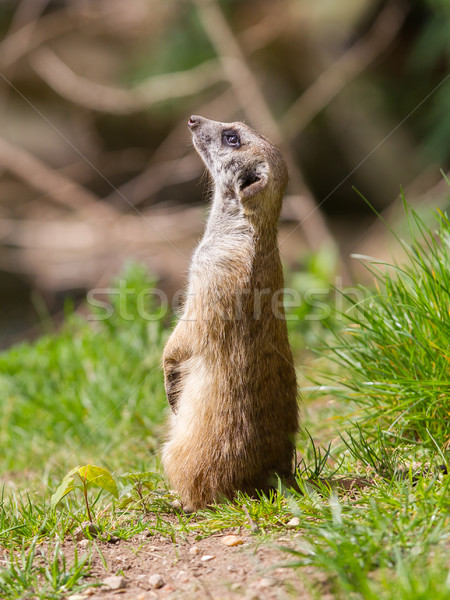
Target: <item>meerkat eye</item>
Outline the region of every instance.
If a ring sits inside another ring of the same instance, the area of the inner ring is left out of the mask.
[[[241,144],[239,134],[232,130],[227,130],[222,133],[222,143],[229,146],[234,147],[239,147]]]

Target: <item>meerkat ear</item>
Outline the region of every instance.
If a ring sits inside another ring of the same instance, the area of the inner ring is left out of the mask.
[[[249,168],[243,172],[239,180],[239,194],[242,199],[247,199],[254,196],[263,190],[267,183],[268,178],[260,164],[257,167]]]

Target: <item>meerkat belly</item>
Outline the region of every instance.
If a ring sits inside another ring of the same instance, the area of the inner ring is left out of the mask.
[[[172,420],[170,429],[171,437],[170,443],[192,449],[197,447],[197,451],[203,449],[210,443],[217,443],[218,438],[222,439],[233,432],[229,431],[232,425],[227,418],[227,414],[232,419],[232,410],[233,400],[230,396],[230,382],[228,378],[224,378],[224,373],[214,360],[215,356],[213,355],[207,357],[193,356],[184,366],[183,388],[179,398],[176,413],[172,415]]]
[[[210,424],[214,417],[214,399],[216,395],[216,386],[214,374],[208,366],[205,360],[202,356],[198,355],[189,359],[184,365],[185,374],[183,380],[183,388],[178,401],[177,411],[173,418],[172,431],[175,436],[180,439],[186,437],[191,439],[199,429],[201,422],[205,425]]]
[[[266,467],[269,462],[278,460],[285,450],[289,455],[292,444],[287,437],[284,444],[278,429],[273,436],[274,423],[281,418],[284,412],[283,401],[277,407],[280,388],[275,389],[270,381],[254,381],[250,372],[237,372],[231,351],[227,370],[223,367],[228,357],[219,360],[215,352],[207,356],[196,356],[190,359],[184,369],[183,389],[178,400],[177,411],[171,418],[169,441],[165,446],[163,460],[166,470],[173,472],[176,479],[181,473],[184,480],[187,473],[194,477],[214,470],[219,481],[219,473],[234,480],[250,478]],[[260,389],[265,383],[265,390]],[[264,404],[260,403],[264,396]],[[273,397],[269,399],[268,393]]]
[[[171,418],[169,437],[163,451],[163,465],[172,483],[179,493],[187,509],[196,509],[223,495],[230,496],[235,486],[233,478],[236,450],[236,445],[241,444],[232,423],[226,417],[226,413],[223,409],[225,386],[213,362],[204,357],[196,356],[190,360],[183,384],[183,389],[178,401],[177,411]]]

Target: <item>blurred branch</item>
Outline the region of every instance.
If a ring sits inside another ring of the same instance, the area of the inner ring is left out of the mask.
[[[219,69],[217,60],[207,61],[189,70],[154,76],[131,89],[124,89],[107,86],[88,80],[76,74],[48,48],[42,48],[31,55],[31,63],[33,68],[42,79],[59,94],[70,101],[96,111],[102,111],[117,114],[129,114],[147,109],[151,104],[174,98],[192,95],[211,87],[223,79]]]
[[[107,246],[129,244],[148,247],[149,242],[157,242],[165,244],[165,240],[161,240],[160,232],[169,237],[172,243],[199,230],[201,226],[200,208],[194,207],[178,208],[169,211],[158,208],[145,211],[143,215],[147,220],[151,220],[154,225],[153,231],[149,229],[145,219],[138,215],[131,214],[119,216],[109,228],[98,227],[98,223],[92,220],[54,220],[49,221],[25,219],[12,219],[0,218],[0,239],[7,240],[8,244],[24,249],[45,250],[58,250],[58,252],[92,252],[94,247],[105,250]],[[174,227],[173,217],[177,215],[178,225]]]
[[[95,195],[61,173],[56,171],[23,149],[16,146],[7,140],[0,138],[0,165],[21,179],[25,181],[33,188],[43,193],[50,199],[66,207],[90,216],[101,217],[110,217],[118,215],[114,209],[100,203]]]
[[[5,39],[10,38],[16,32],[20,30],[22,34],[16,37],[18,54],[20,55],[27,51],[34,32],[41,16],[48,4],[49,0],[22,0],[17,7],[8,30],[5,35]],[[4,44],[1,43],[2,51],[5,52]]]
[[[240,32],[237,36],[241,45],[249,52],[254,52],[269,45],[272,41],[278,38],[286,31],[288,24],[288,19],[285,13],[281,10],[279,5],[268,14],[260,19],[257,23]]]
[[[6,37],[19,29],[24,25],[31,22],[36,24],[49,3],[49,0],[21,0],[18,4],[18,6],[14,14],[10,25],[8,31],[5,36]]]
[[[370,30],[335,62],[323,72],[313,84],[302,94],[281,119],[280,124],[285,136],[289,139],[295,138],[333,99],[353,80],[360,74],[379,56],[387,49],[394,40],[405,20],[408,9],[408,5],[402,0],[396,0],[391,2],[387,2]]]
[[[95,7],[95,3],[90,7],[88,2],[67,1],[65,8],[36,17],[42,9],[40,4],[49,0],[27,0],[30,6],[27,10],[29,18],[34,19],[16,29],[17,25],[24,21],[23,12],[17,20],[14,16],[14,22],[4,39],[0,44],[0,70],[6,69],[13,65],[25,55],[48,41],[77,29],[91,33],[105,33],[104,27],[108,16],[114,13],[114,9],[109,13],[104,9],[108,8],[106,3],[100,3],[99,10],[88,10]],[[128,26],[122,20],[123,27]],[[129,9],[126,14],[130,13]]]
[[[45,42],[53,38],[64,34],[72,30],[75,26],[74,21],[70,19],[65,11],[61,10],[41,17],[41,18],[28,23],[13,33],[10,33],[0,44],[0,69],[5,70],[16,62],[29,51],[33,50]]]
[[[109,284],[112,273],[118,270],[126,256],[147,261],[152,272],[161,277],[171,275],[174,279],[180,274],[180,257],[167,252],[167,241],[174,245],[192,248],[193,240],[199,235],[202,221],[202,209],[189,207],[171,211],[155,209],[144,212],[145,219],[137,215],[121,215],[107,227],[99,227],[95,220],[52,220],[10,219],[0,218],[0,240],[4,246],[0,255],[0,268],[11,272],[20,273],[32,277],[35,284],[45,289],[54,291],[69,288],[101,287]],[[150,219],[155,228],[148,229],[147,223]]]
[[[102,151],[90,155],[90,161],[95,160],[95,164],[98,169],[105,177],[110,178],[115,176],[129,173],[139,171],[145,167],[146,163],[145,153],[142,149],[130,147],[123,149]],[[80,185],[84,185],[94,180],[98,174],[86,160],[81,156],[76,160],[57,168],[58,172],[74,180]]]
[[[181,183],[192,180],[199,175],[201,168],[198,158],[193,154],[189,154],[185,156],[174,160],[157,163],[152,165],[133,179],[112,192],[104,199],[108,203],[113,203],[120,200],[123,196],[127,197],[130,204],[137,206],[169,184],[172,185]]]
[[[76,18],[77,13],[72,6],[70,13],[63,9],[36,18],[42,8],[32,4],[33,12],[33,19],[22,25],[23,17],[16,19],[0,43],[0,69],[4,70],[10,67],[25,55],[51,40],[67,33],[77,28],[80,24]],[[280,17],[274,20],[273,15],[269,15],[260,22],[241,32],[239,36],[245,46],[251,51],[263,47],[281,35],[286,25],[285,20]],[[92,21],[97,21],[101,24],[100,17]],[[91,29],[94,23],[90,22]],[[16,27],[21,24],[20,28]],[[32,3],[36,0],[31,0]]]

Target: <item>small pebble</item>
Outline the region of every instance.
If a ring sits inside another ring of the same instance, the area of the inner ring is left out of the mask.
[[[126,588],[127,584],[127,582],[125,578],[121,576],[111,576],[106,578],[102,581],[103,585],[107,586],[112,590],[117,590]]]
[[[264,588],[273,587],[275,584],[276,586],[276,581],[274,579],[268,578],[261,578],[258,583],[258,587],[261,588],[266,589]]]
[[[231,564],[227,566],[227,570],[230,572],[236,572],[237,570],[235,566]]]
[[[300,525],[300,521],[299,517],[293,517],[286,525],[287,527],[292,528],[298,527]]]
[[[82,548],[89,546],[90,540],[86,539],[82,539],[78,541],[78,546]]]
[[[120,538],[116,536],[111,535],[107,541],[112,544],[118,544],[120,540]]]
[[[207,562],[211,560],[215,559],[215,555],[204,555],[199,559],[203,562]]]
[[[189,552],[190,555],[198,555],[200,551],[198,547],[194,545],[190,547]]]
[[[73,534],[76,540],[79,541],[87,537],[87,533],[92,537],[97,536],[100,532],[97,526],[92,523],[88,522],[83,522],[80,526],[76,528]]]
[[[158,589],[164,586],[165,584],[163,577],[159,574],[153,574],[148,578],[148,582],[151,587],[155,589]]]
[[[240,545],[244,543],[243,539],[235,535],[228,535],[221,538],[221,542],[226,546],[231,547]]]

